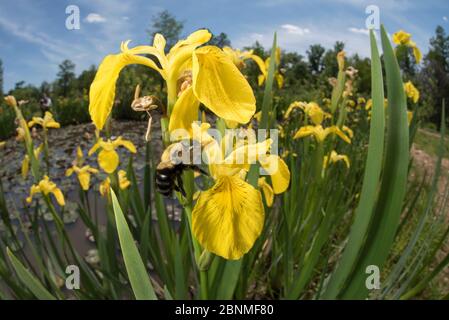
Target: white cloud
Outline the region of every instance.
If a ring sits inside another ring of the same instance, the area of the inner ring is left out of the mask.
[[[350,27],[352,28],[348,28],[349,31],[353,33],[360,34],[369,35],[369,31],[368,29],[360,28]]]
[[[310,30],[307,28],[302,28],[298,26],[291,24],[284,24],[280,27],[283,29],[287,31],[287,33],[299,35],[304,35],[310,33]]]
[[[88,23],[102,23],[106,21],[106,18],[97,13],[89,13],[85,19],[84,20]]]
[[[448,17],[447,16],[443,16],[443,20],[447,22],[448,21]]]

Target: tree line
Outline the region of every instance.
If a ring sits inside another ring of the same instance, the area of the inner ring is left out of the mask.
[[[332,48],[325,48],[319,44],[311,45],[304,55],[294,52],[282,51],[279,69],[284,78],[284,85],[280,88],[275,88],[278,105],[282,108],[294,100],[319,101],[330,96],[332,88],[328,80],[338,74],[337,53],[346,48],[344,42],[336,41]],[[39,111],[39,103],[43,95],[48,95],[52,101],[53,110],[57,119],[63,124],[86,122],[90,119],[87,111],[88,101],[88,91],[96,72],[96,66],[92,66],[76,76],[74,63],[65,59],[59,66],[59,70],[54,81],[50,82],[45,81],[39,86],[28,84],[23,81],[17,82],[13,88],[5,93],[3,89],[3,66],[0,59],[0,95],[11,94],[19,99],[28,100],[28,117]],[[449,37],[443,27],[438,26],[433,37],[429,41],[430,47],[421,64],[416,64],[410,48],[400,47],[396,52],[405,82],[411,80],[421,93],[418,109],[418,117],[426,123],[435,127],[439,125],[441,117],[441,107],[444,100],[449,102]],[[117,85],[116,106],[113,111],[116,118],[133,119],[143,116],[132,112],[129,106],[132,102],[135,85],[140,84],[143,88],[143,94],[162,95],[163,83],[160,75],[142,66],[137,65],[127,67],[122,71]],[[166,10],[153,17],[153,22],[147,31],[151,38],[157,33],[162,33],[167,41],[167,48],[171,47],[183,36],[184,24]],[[358,70],[358,75],[353,84],[355,94],[354,99],[361,97],[369,98],[371,85],[370,72],[370,60],[356,54],[347,57],[346,65],[351,66]],[[261,97],[263,89],[257,86],[257,77],[260,73],[257,65],[248,59],[244,71],[255,91],[257,97]],[[209,43],[220,47],[232,45],[226,33],[221,32],[214,35]],[[258,41],[242,50],[251,50],[265,60],[269,55],[269,48],[264,48]],[[0,138],[12,133],[15,128],[2,126],[0,130]],[[0,124],[9,117],[7,112],[0,112]],[[6,109],[3,105],[1,111]]]

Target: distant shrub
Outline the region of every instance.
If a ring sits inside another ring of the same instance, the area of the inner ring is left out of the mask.
[[[77,124],[91,122],[88,109],[89,101],[86,93],[81,97],[75,97],[65,98],[61,97],[57,98],[53,105],[53,109],[56,120],[63,126],[71,124]]]

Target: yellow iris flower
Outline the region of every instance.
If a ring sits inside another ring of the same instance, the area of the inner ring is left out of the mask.
[[[414,57],[415,57],[416,63],[420,63],[420,62],[422,58],[422,54],[420,50],[417,46],[415,42],[411,40],[411,34],[406,32],[402,30],[399,30],[399,31],[393,34],[392,39],[394,43],[398,45],[403,45],[412,48]]]
[[[88,165],[83,166],[83,155],[82,151],[80,147],[78,147],[77,150],[77,157],[75,161],[74,162],[72,167],[66,170],[66,176],[68,177],[75,173],[77,174],[78,180],[82,189],[85,191],[89,190],[91,174],[96,174],[99,172],[97,169],[93,168]]]
[[[30,158],[27,153],[26,153],[22,162],[21,169],[22,178],[25,179],[28,175],[30,163]],[[44,145],[42,144],[41,144],[36,148],[34,150],[34,155],[37,160],[39,159],[39,156],[42,150]]]
[[[228,46],[224,46],[223,49],[224,53],[228,55],[239,69],[241,69],[245,67],[245,61],[249,59],[253,59],[254,56],[257,56],[253,54],[253,50],[248,50],[242,51],[238,49],[234,49]]]
[[[309,125],[300,128],[294,136],[294,139],[297,139],[313,135],[317,141],[321,143],[324,141],[329,134],[335,134],[347,143],[351,143],[351,139],[344,133],[342,129],[338,128],[337,126],[333,126],[325,128],[322,127],[322,125],[317,125],[313,126]]]
[[[0,148],[3,148],[6,144],[6,142],[0,142]]]
[[[350,168],[350,163],[349,159],[347,155],[338,154],[335,150],[332,150],[330,155],[328,157],[327,154],[324,158],[323,163],[323,169],[327,168],[329,164],[334,163],[341,161],[342,161],[346,164],[347,168]]]
[[[323,122],[325,118],[332,118],[331,114],[324,111],[317,103],[313,102],[307,103],[298,101],[294,101],[294,102],[290,104],[287,110],[284,115],[284,119],[288,119],[291,115],[291,114],[295,109],[299,109],[303,110],[305,114],[309,117],[313,124],[319,125]]]
[[[268,75],[268,71],[270,63],[270,57],[269,57],[264,61],[258,56],[257,55],[253,55],[253,59],[257,64],[259,68],[261,73],[258,77],[258,83],[261,87],[266,80]],[[283,87],[284,79],[281,73],[277,70],[275,70],[275,72],[274,76],[276,80],[278,87],[281,88]],[[276,67],[280,65],[281,55],[281,49],[277,46],[275,57]]]
[[[43,195],[53,194],[56,200],[60,206],[64,206],[65,204],[64,196],[62,192],[57,186],[55,183],[50,180],[48,176],[44,176],[44,178],[36,185],[31,186],[30,190],[30,194],[28,198],[25,200],[29,203],[31,203],[32,199],[35,194],[40,193],[45,194]]]
[[[404,86],[405,92],[408,98],[409,98],[414,102],[412,103],[416,103],[418,102],[420,97],[420,93],[416,87],[415,87],[411,81],[409,81],[404,84]]]
[[[90,90],[90,99],[89,112],[94,123],[98,129],[102,129],[112,109],[115,93],[115,84],[122,68],[131,64],[140,64],[145,65],[159,72],[166,82],[169,100],[171,102],[177,101],[173,106],[169,105],[170,116],[169,131],[180,128],[191,129],[191,123],[198,118],[198,108],[200,102],[221,118],[242,123],[248,123],[255,111],[255,97],[248,82],[225,52],[214,46],[201,46],[210,40],[211,36],[209,30],[202,29],[193,33],[183,40],[178,41],[170,50],[168,54],[165,54],[166,41],[162,35],[156,33],[152,46],[139,46],[132,48],[128,47],[129,41],[121,44],[121,53],[107,56],[100,65]],[[178,82],[187,74],[191,74],[182,86],[182,90],[178,93]],[[154,60],[141,55],[150,55],[160,63],[156,64]]]
[[[126,173],[127,172],[123,170],[119,170],[118,174],[119,186],[122,190],[126,189],[130,186],[131,182],[127,179]],[[99,191],[102,196],[108,195],[109,194],[110,186],[111,182],[109,177],[108,177],[100,184]]]
[[[224,157],[222,153],[222,147],[212,138],[208,138],[209,143],[204,147],[209,163],[209,172],[216,183],[208,190],[200,193],[192,213],[192,230],[195,237],[205,249],[226,259],[237,260],[250,250],[261,232],[264,224],[264,209],[260,191],[245,181],[244,177],[250,165],[247,160],[252,158],[256,159],[265,170],[270,174],[274,193],[283,193],[288,187],[290,179],[290,172],[285,162],[276,155],[266,155],[272,142],[271,139],[251,145],[246,144],[233,150],[230,154]],[[246,159],[241,163],[237,163],[236,159]],[[203,132],[203,136],[208,134]]]
[[[102,149],[99,153],[97,158],[99,166],[107,173],[113,173],[117,168],[119,164],[119,156],[115,149],[121,146],[127,148],[132,154],[137,152],[136,148],[132,142],[119,137],[112,141],[110,140],[104,141],[101,137],[97,142],[89,151],[88,154],[89,156],[96,152],[100,148]]]
[[[54,120],[53,115],[49,112],[47,111],[42,119],[42,117],[33,117],[31,121],[28,122],[28,127],[31,128],[36,125],[40,125],[41,127],[45,129],[52,128],[60,128],[60,124]]]

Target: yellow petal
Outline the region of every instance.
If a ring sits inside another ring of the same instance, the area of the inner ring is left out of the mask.
[[[345,142],[350,144],[351,142],[350,138],[346,135],[345,135],[341,129],[335,126],[336,127],[331,127],[332,131],[336,134],[344,141],[345,141]]]
[[[264,79],[267,73],[267,70],[265,62],[258,56],[253,54],[252,56],[251,54],[251,59],[253,59],[256,63],[258,65],[259,69],[262,74],[263,78]],[[260,83],[259,84],[260,86]]]
[[[88,156],[90,156],[98,150],[101,146],[101,140],[98,140],[92,147],[88,152]]]
[[[297,139],[305,137],[310,135],[314,133],[314,127],[312,126],[304,126],[299,129],[294,136],[293,139]]]
[[[107,173],[112,173],[115,171],[119,164],[119,157],[116,151],[114,150],[108,151],[110,150],[105,150],[103,149],[98,155],[98,163],[101,168]]]
[[[265,177],[263,177],[258,179],[258,184],[262,191],[264,195],[266,202],[267,206],[270,207],[273,205],[274,197],[274,193],[272,188],[266,180]]]
[[[262,86],[265,80],[265,75],[261,74],[259,75],[258,76],[258,85],[261,86]]]
[[[115,147],[122,146],[129,150],[132,153],[136,153],[137,151],[135,146],[131,141],[123,139],[122,137],[118,137],[117,139],[112,142],[113,146]]]
[[[284,81],[284,77],[280,74],[278,72],[275,76],[277,82],[278,88],[282,88],[283,86]]]
[[[111,112],[114,101],[116,84],[120,71],[127,65],[132,64],[142,64],[161,72],[161,71],[151,59],[144,57],[127,53],[121,53],[116,55],[110,55],[106,56],[100,65],[94,80],[91,85],[90,89],[89,98],[90,102],[89,107],[89,112],[96,127],[100,130],[102,129],[108,117]]]
[[[242,180],[238,177],[223,177],[218,179],[215,185],[210,189],[201,193],[194,208],[192,215],[192,227],[194,235],[202,246],[207,250],[226,259],[236,260],[240,258],[251,249],[262,230],[264,222],[264,210],[260,192],[250,185]]]
[[[60,128],[60,124],[58,122],[54,121],[50,121],[46,123],[45,126],[47,128]]]
[[[287,165],[279,156],[275,155],[266,155],[268,156],[260,157],[259,161],[262,167],[271,177],[274,193],[277,194],[283,193],[288,187],[290,183],[290,173],[289,169]]]
[[[110,187],[110,180],[108,176],[100,185],[99,190],[99,191],[102,196],[104,196],[108,194]]]
[[[203,104],[221,118],[234,121],[241,123],[247,123],[256,111],[256,101],[252,90],[248,82],[231,60],[223,51],[216,47],[210,46],[206,46],[195,50],[193,61],[193,89],[196,96]]]
[[[422,58],[422,54],[419,48],[416,45],[412,47],[414,56],[417,64],[419,64]]]
[[[65,206],[65,200],[62,191],[58,188],[54,188],[52,192],[56,199],[56,200],[60,206]]]
[[[198,119],[199,101],[194,95],[192,87],[190,87],[183,91],[181,95],[176,102],[174,106],[170,117],[169,128],[169,132],[178,129],[182,129],[186,130],[190,133],[192,126],[192,122],[197,121]]]
[[[26,179],[27,176],[29,171],[29,156],[27,155],[26,154],[22,162],[21,170],[22,178],[25,179]]]
[[[90,180],[90,173],[86,171],[82,172],[81,171],[78,175],[78,179],[81,187],[82,187],[82,189],[86,191],[89,190]]]
[[[30,189],[30,193],[29,197],[26,198],[26,202],[29,203],[31,203],[32,199],[34,195],[34,194],[39,193],[41,192],[40,187],[36,185],[32,185]]]
[[[68,177],[70,176],[74,173],[74,169],[72,168],[68,168],[70,169],[67,169],[65,174],[67,178]]]
[[[119,181],[119,185],[120,189],[124,190],[125,189],[129,187],[131,183],[130,182],[127,178],[126,173],[127,172],[123,170],[119,170],[118,175]]]

